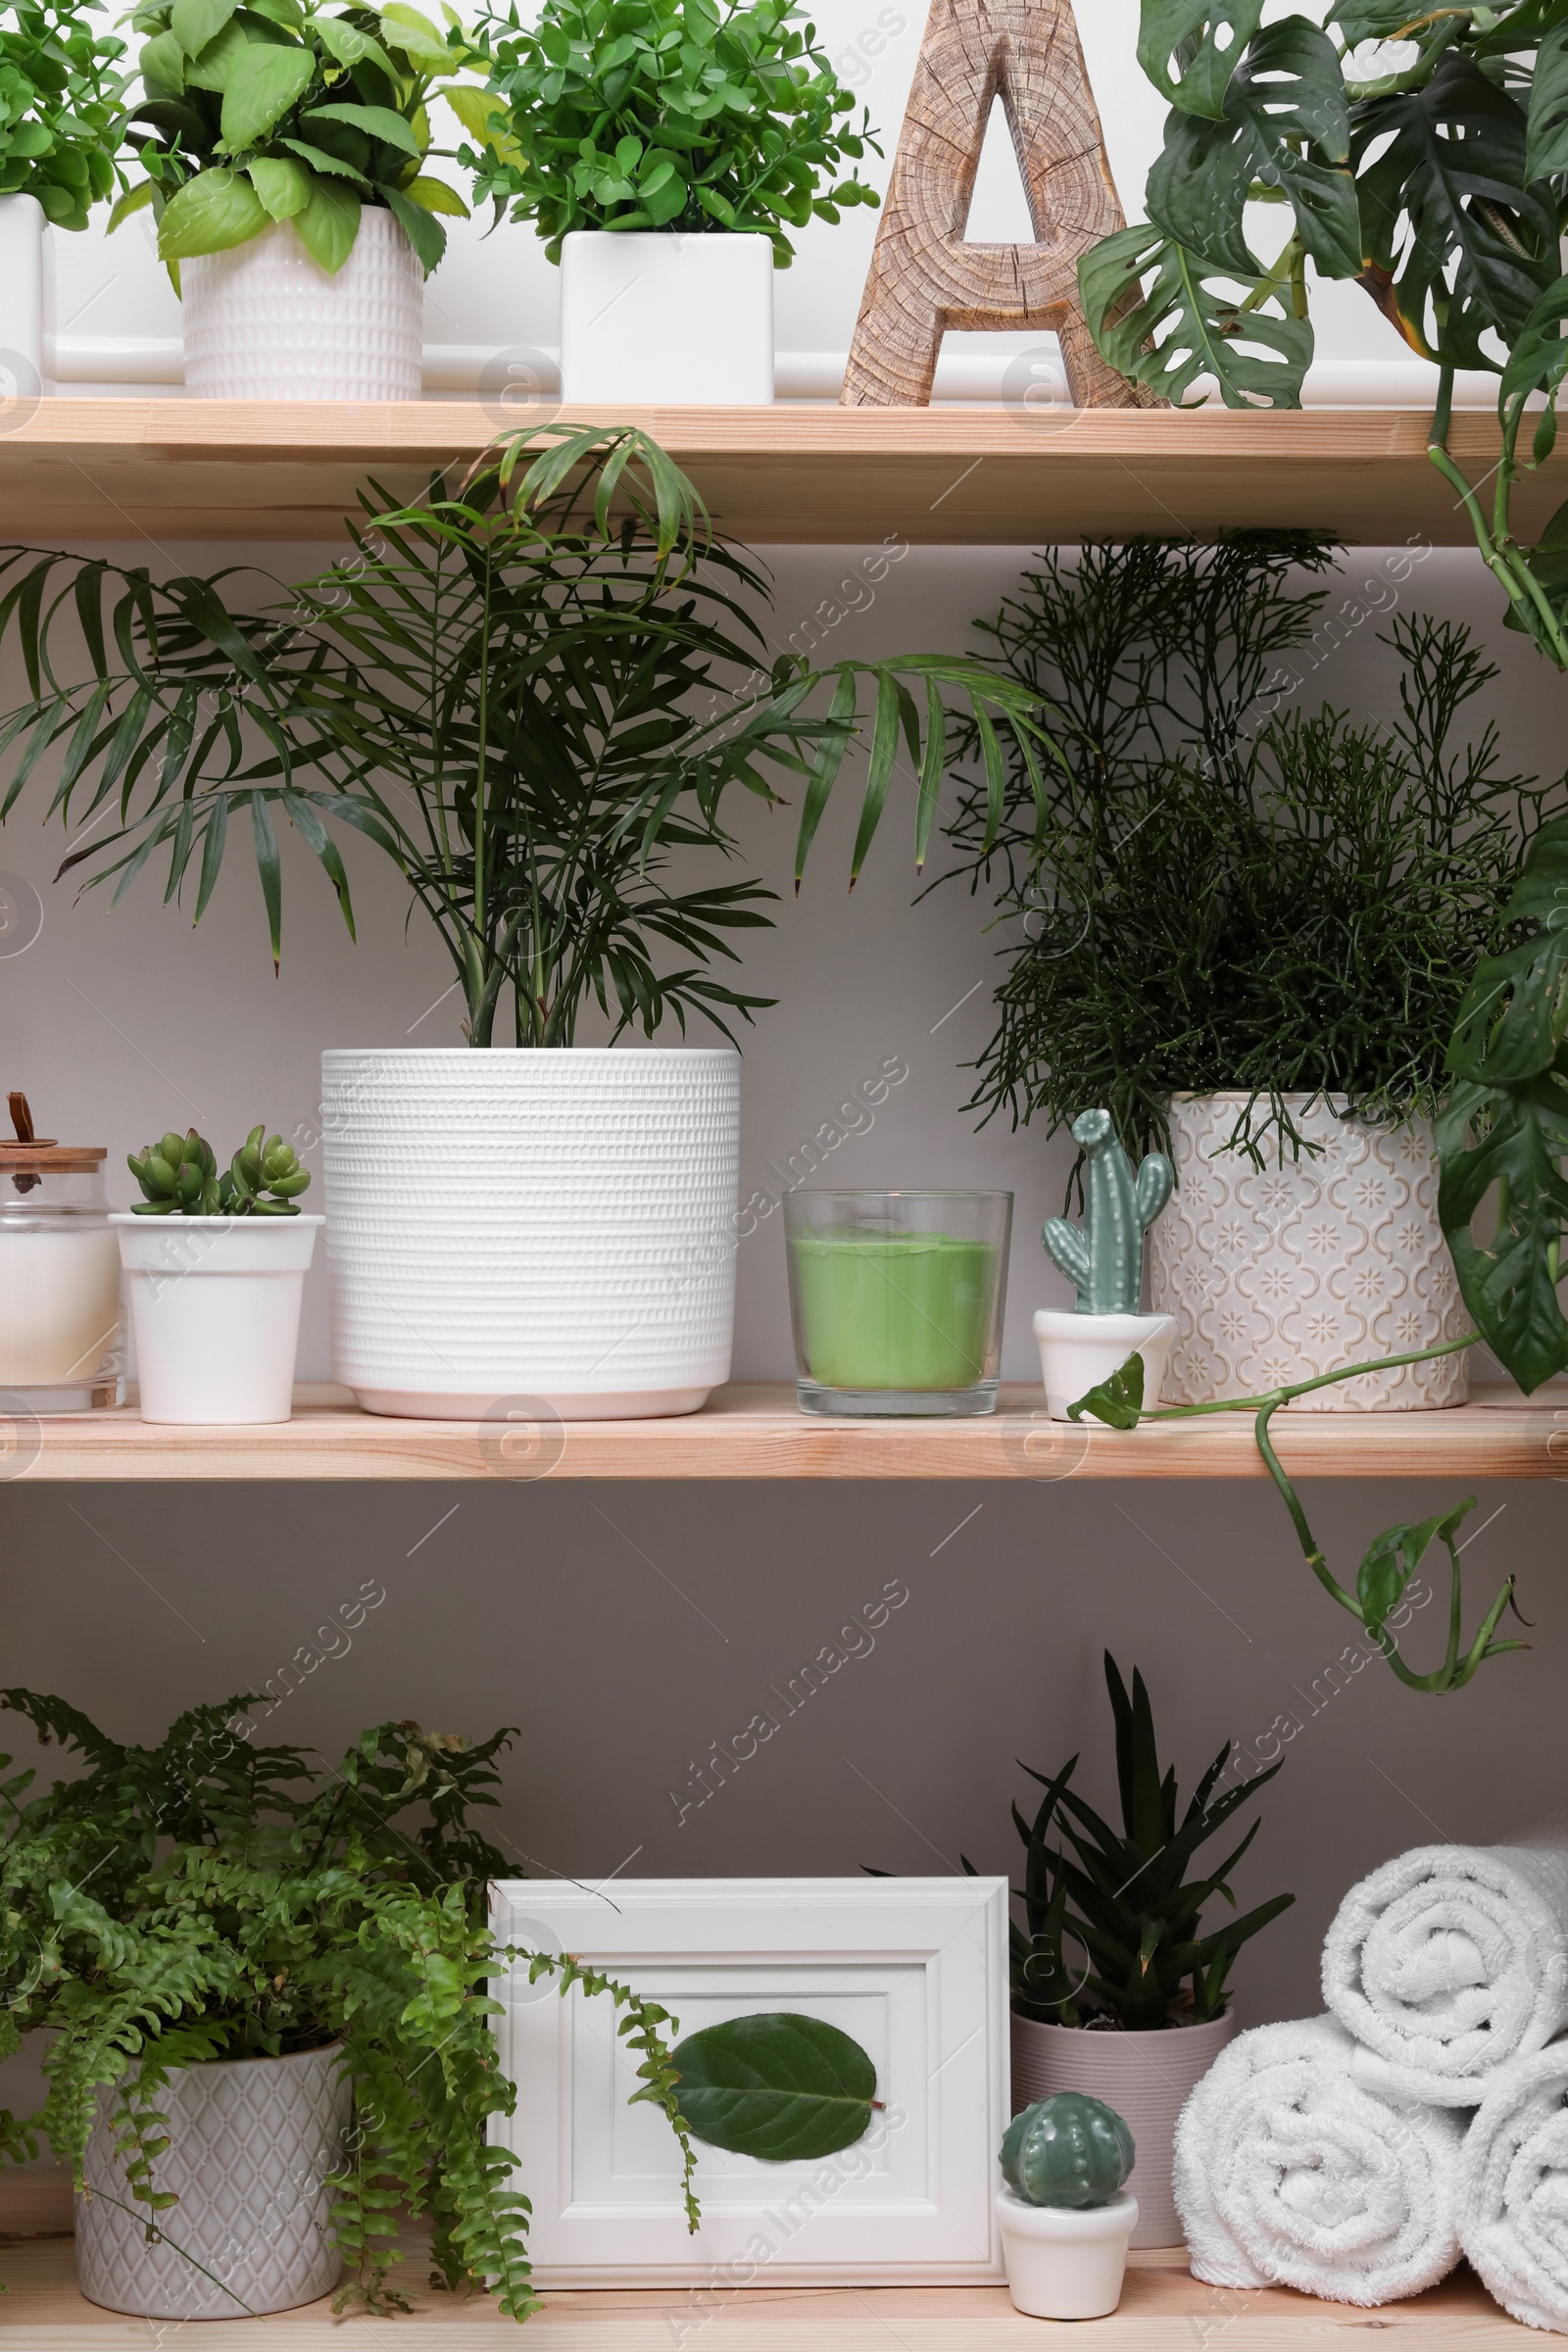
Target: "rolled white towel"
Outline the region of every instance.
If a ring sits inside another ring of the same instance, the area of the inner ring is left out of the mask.
[[[1458,2260],[1454,2187],[1462,2120],[1439,2108],[1395,2105],[1357,2083],[1351,2071],[1352,2042],[1333,2019],[1321,2017],[1245,2032],[1223,2052],[1184,2106],[1175,2137],[1174,2188],[1197,2278],[1218,2285],[1249,2288],[1276,2282],[1330,2300],[1371,2307],[1420,2293],[1443,2278]]]
[[[1543,2046],[1568,2023],[1568,1820],[1540,1824],[1495,1847],[1424,1846],[1398,1856],[1350,1888],[1324,1943],[1322,1980],[1325,2004],[1370,2054],[1360,2079],[1393,2096],[1459,2106],[1476,2105],[1498,2068]]]
[[[1568,2040],[1517,2061],[1494,2080],[1467,2131],[1458,2175],[1458,2219],[1462,2248],[1492,2295],[1519,2322],[1568,2334]]]

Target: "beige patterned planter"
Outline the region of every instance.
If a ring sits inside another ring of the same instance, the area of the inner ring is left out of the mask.
[[[1388,1130],[1342,1119],[1329,1102],[1287,1097],[1301,1133],[1322,1147],[1320,1156],[1281,1157],[1271,1136],[1262,1169],[1225,1145],[1247,1099],[1244,1095],[1175,1097],[1170,1115],[1177,1183],[1172,1202],[1148,1236],[1152,1309],[1177,1318],[1161,1401],[1187,1404],[1248,1395],[1315,1376],[1357,1358],[1402,1353],[1459,1336],[1469,1327],[1437,1213],[1438,1172],[1430,1124]],[[1458,1405],[1468,1394],[1468,1356],[1461,1354],[1315,1391],[1291,1410],[1385,1410]]]

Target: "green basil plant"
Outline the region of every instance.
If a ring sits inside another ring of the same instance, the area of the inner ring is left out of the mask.
[[[459,110],[480,146],[460,158],[476,172],[475,193],[517,221],[533,220],[557,263],[564,235],[576,230],[755,231],[771,236],[777,268],[788,267],[794,252],[787,232],[816,218],[837,223],[843,209],[879,203],[856,170],[867,147],[881,154],[867,117],[853,126],[854,99],[788,0],[719,7],[711,0],[546,0],[534,26],[520,24],[515,5],[482,24],[493,61],[488,93],[460,99]],[[828,186],[847,159],[852,169]]]
[[[121,69],[126,43],[99,29],[81,0],[41,0],[41,4],[14,6],[0,29],[0,195],[29,195],[37,201],[50,224],[76,231],[86,226],[91,205],[115,194],[117,174],[113,159],[122,142],[127,78]]]
[[[316,263],[334,275],[354,247],[365,206],[390,211],[403,227],[426,276],[442,259],[447,235],[437,216],[468,217],[463,197],[423,169],[433,144],[427,102],[443,92],[441,76],[471,70],[477,58],[454,18],[444,32],[402,1],[328,11],[302,0],[148,0],[130,20],[143,40],[139,63],[145,97],[131,119],[149,128],[138,154],[146,174],[116,205],[110,227],[149,205],[157,220],[159,253],[176,281],[180,261],[247,244],[277,221],[291,220]]]

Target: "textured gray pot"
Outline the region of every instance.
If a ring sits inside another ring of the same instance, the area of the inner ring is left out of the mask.
[[[76,2198],[76,2258],[79,2288],[88,2300],[109,2310],[147,2318],[199,2321],[276,2312],[316,2300],[337,2286],[343,2262],[328,2232],[332,2197],[324,2179],[340,2167],[352,2115],[352,2087],[337,2072],[338,2046],[283,2057],[212,2062],[179,2071],[157,2096],[156,2107],[168,2116],[169,2149],[154,2162],[154,2185],[180,2200],[159,2217],[166,2237],[149,2245],[142,2212],[135,2211],[107,2120],[117,2098],[103,2092],[83,2166],[88,2194]]]

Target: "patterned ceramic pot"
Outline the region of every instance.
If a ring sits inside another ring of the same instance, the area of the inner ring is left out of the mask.
[[[1151,1307],[1177,1317],[1162,1401],[1192,1403],[1247,1395],[1314,1376],[1350,1361],[1432,1347],[1470,1328],[1438,1216],[1438,1171],[1430,1123],[1385,1130],[1343,1118],[1330,1101],[1286,1097],[1300,1133],[1321,1147],[1317,1156],[1282,1157],[1270,1136],[1262,1167],[1225,1147],[1248,1097],[1225,1094],[1174,1098],[1169,1115],[1177,1184],[1171,1203],[1149,1234]],[[1468,1395],[1468,1357],[1464,1353],[1318,1390],[1289,1410],[1406,1410],[1462,1403]]]
[[[740,1056],[731,1049],[575,1049],[329,1052],[323,1055],[322,1128],[334,1373],[368,1410],[421,1417],[491,1417],[625,1418],[695,1411],[729,1374],[733,1318]]]
[[[1090,2032],[1011,2015],[1011,2099],[1014,2115],[1040,2099],[1070,2089],[1100,2099],[1124,2118],[1134,2137],[1137,2163],[1124,2187],[1137,2201],[1138,2216],[1130,2242],[1135,2246],[1179,2247],[1184,2236],[1172,2193],[1173,2139],[1181,2107],[1235,2033],[1234,2015],[1229,2009],[1208,2024],[1148,2032]]]
[[[180,2070],[157,2095],[157,2108],[168,2117],[169,2148],[154,2163],[155,2185],[179,2199],[160,2217],[164,2236],[148,2245],[142,2212],[135,2209],[108,2122],[113,2098],[103,2092],[83,2164],[88,2194],[76,2198],[76,2257],[79,2287],[86,2299],[108,2310],[153,2319],[182,2321],[233,2319],[296,2308],[330,2293],[341,2277],[342,2261],[328,2233],[333,2195],[324,2182],[341,2164],[352,2118],[352,2092],[334,2046],[290,2056],[209,2063]]]
[[[277,222],[240,246],[181,263],[185,388],[193,397],[389,402],[420,398],[424,277],[406,233],[390,212],[366,206],[352,251],[335,275],[328,275],[309,253],[291,221]]]

